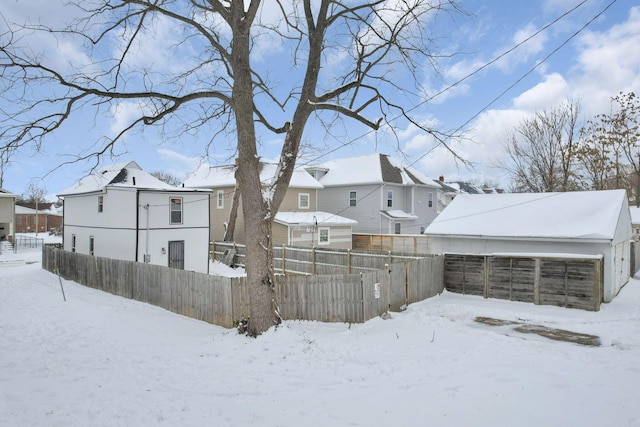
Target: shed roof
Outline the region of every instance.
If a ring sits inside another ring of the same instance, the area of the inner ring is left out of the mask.
[[[628,209],[625,190],[608,190],[603,191],[568,192],[564,193],[526,193],[458,195],[425,230],[425,235],[532,238],[608,239],[613,239],[622,210]]]
[[[326,212],[311,212],[289,211],[279,212],[276,214],[275,221],[287,225],[300,225],[309,226],[314,225],[325,226],[350,225],[357,224],[357,221]]]

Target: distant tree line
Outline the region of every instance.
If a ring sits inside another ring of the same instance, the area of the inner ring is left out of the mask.
[[[611,99],[610,112],[597,115],[580,127],[580,106],[578,102],[568,100],[557,106],[538,112],[532,117],[524,119],[502,140],[507,156],[500,164],[510,175],[513,192],[559,192],[585,190],[627,189],[630,201],[636,204],[640,203],[640,131],[639,127],[640,111],[640,99],[632,92],[622,92]]]

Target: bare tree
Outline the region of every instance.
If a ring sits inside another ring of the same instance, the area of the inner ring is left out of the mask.
[[[576,157],[578,161],[581,175],[590,189],[597,190],[603,190],[621,188],[623,176],[621,169],[620,156],[621,158],[620,148],[608,136],[611,130],[607,122],[606,115],[598,115],[593,120],[589,120],[584,128],[580,132],[581,138],[576,151]]]
[[[45,196],[46,194],[46,189],[35,182],[30,182],[25,190],[25,192],[22,196],[23,200],[31,204],[35,205],[46,202]]]
[[[15,106],[0,126],[0,140],[15,148],[29,146],[39,149],[44,139],[81,110],[92,111],[97,120],[107,107],[134,101],[140,106],[140,114],[122,127],[116,136],[96,142],[96,147],[77,156],[81,159],[108,155],[124,135],[141,127],[157,126],[166,129],[180,125],[180,132],[210,132],[207,137],[212,142],[217,135],[234,131],[238,162],[236,177],[242,201],[247,238],[246,264],[250,303],[248,333],[256,336],[280,321],[274,289],[272,223],[285,194],[300,150],[303,133],[311,116],[329,126],[338,115],[376,131],[386,120],[400,116],[437,137],[441,134],[413,119],[408,113],[419,92],[420,83],[437,59],[428,25],[439,12],[460,13],[453,0],[372,0],[368,1],[308,0],[289,1],[229,0],[90,0],[75,3],[81,16],[61,30],[38,25],[4,34],[0,48],[0,66],[6,98],[15,93]],[[74,67],[73,62],[58,65],[51,59],[23,48],[32,32],[40,36],[53,35],[65,41],[83,39],[89,61]],[[170,67],[158,70],[152,62],[136,61],[135,51],[154,36],[153,29],[169,22],[175,39],[169,37],[163,49],[175,58]],[[258,136],[269,133],[282,136],[277,176],[265,187],[260,180]],[[264,46],[289,48],[292,56],[287,69],[267,58],[259,61],[255,57],[269,54]],[[40,85],[54,83],[58,87],[52,92],[34,91]]]
[[[626,189],[631,200],[635,199],[636,204],[640,207],[640,187],[640,181],[638,177],[640,173],[640,131],[639,127],[640,113],[640,101],[633,92],[628,93],[620,93],[611,99],[611,111],[606,114],[599,114],[593,119],[581,130],[582,139],[577,153],[585,176],[590,181],[592,189]]]
[[[9,166],[10,162],[11,154],[11,150],[7,149],[0,149],[0,188],[2,188],[4,184],[4,176],[6,168]]]
[[[35,232],[37,237],[39,230],[39,204],[46,202],[45,196],[46,192],[45,188],[40,186],[35,182],[31,181],[26,189],[26,193],[23,195],[23,199],[35,208]]]
[[[579,107],[577,103],[568,101],[558,106],[538,112],[533,117],[522,120],[516,127],[505,139],[503,144],[508,158],[500,164],[511,175],[513,191],[526,192],[538,192],[571,191],[581,188],[581,184],[577,178],[576,171],[576,159],[575,152],[577,143],[578,131]]]
[[[156,171],[151,173],[151,175],[155,177],[161,181],[173,186],[177,187],[181,185],[182,181],[175,175],[167,172],[160,171]]]

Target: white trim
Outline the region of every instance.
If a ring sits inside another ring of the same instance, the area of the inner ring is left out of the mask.
[[[298,208],[301,209],[310,209],[310,193],[298,193]],[[306,198],[306,204],[305,206],[302,202],[305,196]]]
[[[318,230],[318,245],[328,245],[331,243],[330,234],[330,228],[328,227],[319,227]],[[325,232],[326,230],[326,241],[323,241],[321,238],[323,232]]]
[[[216,197],[216,205],[217,209],[223,209],[224,207],[224,200],[225,194],[224,190],[217,190]]]

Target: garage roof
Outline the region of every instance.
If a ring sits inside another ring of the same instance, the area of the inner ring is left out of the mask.
[[[482,237],[550,238],[601,239],[613,239],[622,209],[628,209],[625,190],[609,190],[603,191],[568,192],[564,193],[526,193],[459,195],[450,203],[425,231],[426,235],[476,236]]]

